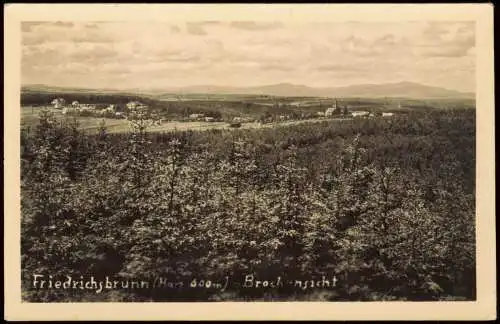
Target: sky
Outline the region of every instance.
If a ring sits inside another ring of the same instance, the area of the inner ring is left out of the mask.
[[[245,87],[282,83],[290,83],[318,87],[332,87],[359,84],[376,84],[409,81],[461,91],[475,92],[475,22],[435,22],[431,21],[399,22],[323,22],[237,21],[188,21],[181,23],[128,21],[124,22],[55,22],[22,22],[22,83],[91,88],[141,88],[156,89],[202,85]]]

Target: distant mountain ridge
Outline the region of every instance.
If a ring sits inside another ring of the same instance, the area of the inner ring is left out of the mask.
[[[413,82],[406,82],[379,84],[363,84],[339,87],[328,87],[318,88],[288,83],[282,83],[262,86],[250,87],[230,87],[206,85],[159,89],[97,89],[69,88],[40,85],[26,85],[21,87],[21,91],[64,92],[96,92],[109,93],[160,94],[164,93],[209,94],[233,94],[258,95],[312,97],[359,97],[372,98],[387,97],[422,98],[474,98],[476,94],[469,92],[462,92],[439,87],[425,85]]]

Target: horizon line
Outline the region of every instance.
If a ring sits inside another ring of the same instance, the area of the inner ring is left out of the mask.
[[[138,90],[156,90],[154,91],[163,90],[188,88],[205,87],[224,88],[233,89],[240,89],[244,88],[249,89],[270,86],[285,85],[305,87],[313,89],[320,89],[343,88],[359,86],[376,86],[387,85],[404,84],[404,83],[417,85],[442,89],[450,91],[453,91],[465,94],[476,94],[475,90],[464,91],[446,87],[426,84],[419,82],[410,81],[404,80],[406,81],[379,83],[361,83],[339,86],[312,86],[304,84],[298,84],[287,82],[270,83],[258,85],[237,86],[231,85],[198,84],[193,85],[177,86],[153,87],[96,87],[64,85],[57,85],[41,83],[21,83],[20,87],[35,86],[57,87],[58,88],[69,89],[73,88],[87,90],[113,90],[117,91]]]

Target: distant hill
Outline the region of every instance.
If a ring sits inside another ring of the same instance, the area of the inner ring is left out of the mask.
[[[49,86],[41,84],[34,84],[30,85],[21,85],[21,93],[41,93],[74,94],[78,93],[95,94],[119,94],[138,95],[141,91],[113,89],[83,88],[67,87]]]
[[[332,93],[335,95],[345,97],[369,97],[373,98],[378,97],[394,97],[417,98],[474,98],[476,94],[456,91],[439,87],[429,86],[411,82],[399,82],[401,83],[373,84],[357,85],[326,89],[323,91]]]
[[[438,87],[429,86],[411,82],[399,82],[401,83],[371,84],[356,85],[340,87],[316,88],[300,85],[284,83],[255,87],[238,88],[234,87],[221,87],[207,86],[185,87],[168,89],[169,92],[184,93],[216,93],[239,94],[248,94],[282,96],[313,97],[362,97],[367,98],[390,97],[419,98],[474,98],[475,94],[456,91]]]
[[[227,87],[204,85],[198,86],[158,89],[94,89],[72,88],[55,87],[42,85],[30,85],[22,86],[21,90],[25,92],[52,92],[56,93],[81,92],[136,94],[161,95],[165,93],[190,94],[236,94],[281,96],[294,97],[343,97],[376,98],[386,97],[391,98],[413,98],[417,99],[436,98],[465,98],[472,99],[476,97],[474,93],[463,92],[411,82],[401,82],[397,83],[377,84],[365,84],[340,87],[335,87],[317,88],[287,83],[274,84],[270,85],[254,87]]]

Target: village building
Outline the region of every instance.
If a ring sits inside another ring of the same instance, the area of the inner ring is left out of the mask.
[[[77,101],[73,101],[71,105],[74,107],[78,107],[79,106],[79,102]]]
[[[370,113],[366,111],[355,111],[351,113],[352,117],[368,117]]]
[[[332,116],[337,109],[337,100],[335,100],[335,102],[332,107],[328,108],[325,112],[324,114],[327,118],[328,117]]]
[[[326,110],[324,115],[327,117],[328,117],[335,115],[339,110],[340,112],[340,106],[338,104],[336,99],[335,98],[335,102],[331,107]]]
[[[205,117],[205,121],[208,122],[214,122],[215,121],[214,117]]]
[[[190,114],[189,117],[191,119],[196,119],[194,120],[206,117],[203,115],[205,114]]]
[[[83,104],[85,105],[80,105],[81,112],[82,111],[91,111],[95,110],[96,106],[97,105],[91,104]]]
[[[79,110],[78,108],[70,107],[64,107],[62,110],[62,114],[68,114],[78,112]]]
[[[110,105],[106,108],[104,109],[109,112],[113,112],[114,114],[115,110],[115,105],[112,104]]]
[[[242,122],[246,123],[250,123],[255,121],[255,119],[250,117],[245,117],[241,118],[241,116],[239,121]]]
[[[390,117],[394,115],[394,113],[388,112],[383,112],[382,115],[382,117]]]
[[[127,102],[126,106],[128,110],[138,110],[147,109],[148,107],[148,106],[138,101],[133,101],[128,103]]]
[[[54,107],[54,108],[59,109],[63,107],[64,107],[65,103],[65,100],[62,98],[57,98],[55,99],[50,103],[55,106]]]
[[[324,114],[326,117],[330,117],[330,116],[334,115],[335,112],[337,108],[331,107],[327,109]]]
[[[127,109],[131,110],[135,110],[135,109],[139,104],[140,106],[140,103],[136,101],[133,101],[126,104]]]

